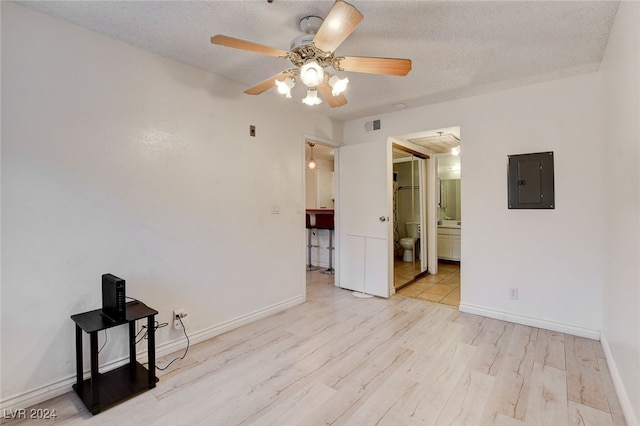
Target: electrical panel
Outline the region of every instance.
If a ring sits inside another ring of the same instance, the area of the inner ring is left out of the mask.
[[[508,209],[555,209],[554,192],[554,161],[553,152],[542,152],[538,153],[511,155],[508,156]]]

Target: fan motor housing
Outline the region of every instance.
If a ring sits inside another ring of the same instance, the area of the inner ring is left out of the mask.
[[[314,46],[313,41],[317,32],[325,20],[317,16],[308,16],[300,19],[299,26],[304,34],[298,36],[292,40],[288,54],[288,58],[295,66],[300,67],[309,61],[314,60],[318,62],[323,68],[332,65],[334,57],[333,53],[321,51]]]
[[[293,39],[290,46],[290,51],[295,51],[295,50],[306,46],[311,44],[312,43],[315,36],[315,34],[303,34]]]

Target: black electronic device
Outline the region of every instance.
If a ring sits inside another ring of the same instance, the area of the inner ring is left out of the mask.
[[[125,289],[125,280],[111,274],[102,274],[102,313],[115,321],[126,320],[126,310],[125,306],[126,302]]]

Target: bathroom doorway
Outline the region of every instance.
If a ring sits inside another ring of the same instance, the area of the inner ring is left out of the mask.
[[[410,143],[425,149],[429,156],[425,183],[426,203],[426,230],[421,230],[421,235],[426,237],[429,276],[422,276],[402,288],[398,293],[431,301],[456,306],[460,304],[461,284],[460,276],[461,256],[462,207],[461,202],[461,128],[457,126],[418,132],[394,137],[397,141]]]
[[[447,154],[435,154],[433,157],[437,166],[435,193],[436,193],[437,229],[437,273],[416,280],[398,291],[401,295],[430,301],[455,307],[459,307],[461,296],[460,288],[461,234],[462,225],[460,183],[460,161],[458,156]]]
[[[392,149],[393,159],[393,252],[394,289],[399,289],[409,284],[427,273],[426,238],[424,238],[426,227],[426,194],[425,190],[426,166],[426,155],[412,151],[400,145],[394,144]]]

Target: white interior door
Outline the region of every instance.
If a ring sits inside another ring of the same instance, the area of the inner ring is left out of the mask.
[[[338,220],[338,239],[339,267],[336,284],[340,287],[383,297],[389,297],[391,278],[391,257],[389,241],[392,230],[390,219],[391,215],[391,144],[385,141],[340,147],[338,150],[337,165],[339,184],[339,191],[336,209]]]

